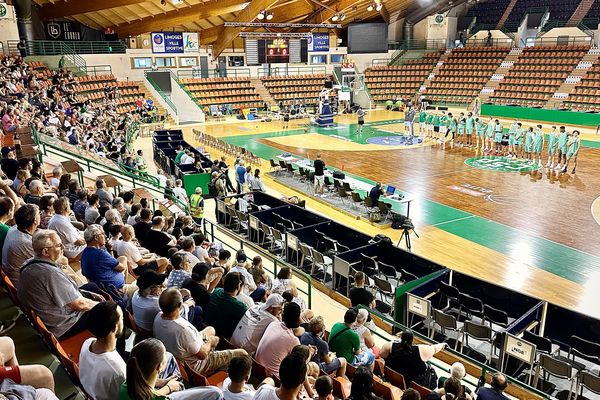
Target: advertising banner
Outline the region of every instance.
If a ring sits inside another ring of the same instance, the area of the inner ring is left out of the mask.
[[[184,52],[187,53],[197,53],[199,50],[199,44],[198,33],[188,32],[184,32],[183,35]]]
[[[152,33],[152,49],[153,53],[184,53],[184,48],[183,33],[179,32],[163,32],[159,33]]]
[[[325,52],[329,51],[329,33],[313,33],[308,39],[308,52]]]

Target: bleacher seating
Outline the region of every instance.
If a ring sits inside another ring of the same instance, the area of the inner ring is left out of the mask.
[[[238,111],[245,108],[260,107],[263,105],[263,101],[252,85],[249,77],[220,77],[216,78],[182,78],[181,82],[184,86],[205,109],[207,113],[210,106],[226,106],[233,111]]]
[[[472,17],[476,17],[476,22],[479,26],[480,24],[487,25],[493,25],[497,24],[500,20],[503,14],[510,2],[510,0],[492,0],[494,1],[479,2],[474,5],[467,14],[467,16]]]
[[[105,97],[104,87],[108,86],[118,88],[118,95],[115,100],[117,104],[117,111],[122,114],[136,109],[136,101],[140,98],[145,96],[144,92],[140,89],[142,85],[133,81],[117,81],[115,77],[111,74],[106,75],[84,76],[76,78],[77,83],[74,87],[78,100],[83,102],[87,99],[94,101],[102,101]]]
[[[600,112],[600,60],[597,60],[582,78],[569,95],[568,99],[563,102],[563,105],[574,111],[591,111]]]
[[[365,71],[365,80],[374,101],[385,101],[394,99],[398,96],[404,98],[408,97],[412,98],[419,89],[438,61],[441,54],[440,52],[426,53],[422,58],[413,60],[407,60],[404,64],[388,66],[375,66],[370,68]]]
[[[332,80],[332,76],[325,74],[307,74],[303,75],[271,76],[261,78],[262,82],[269,92],[269,93],[278,104],[282,102],[284,106],[290,105],[294,103],[298,100],[303,100],[305,105],[313,105],[318,103],[320,93],[324,86],[325,80]]]
[[[504,79],[496,89],[492,98],[495,104],[521,105],[533,107],[543,107],[569,75],[588,51],[589,47],[577,45],[566,45],[568,46],[542,47],[532,47],[523,49],[523,53],[506,75]]]
[[[510,14],[505,24],[505,25],[513,27],[519,24],[527,13],[533,10],[539,12],[547,8],[549,12],[551,20],[562,21],[568,21],[576,9],[580,2],[580,0],[547,1],[544,0],[518,0]]]
[[[424,93],[431,102],[437,102],[459,104],[468,104],[477,96],[510,51],[509,47],[468,47],[453,50],[440,68],[439,72],[427,86]],[[477,68],[471,68],[477,64]]]

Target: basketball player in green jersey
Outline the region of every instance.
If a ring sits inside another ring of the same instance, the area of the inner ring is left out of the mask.
[[[465,120],[466,145],[469,147],[473,146],[472,136],[475,125],[474,122],[473,114],[469,111]]]
[[[537,158],[537,163],[540,169],[542,168],[542,160],[541,162],[542,153],[545,141],[545,136],[542,129],[542,125],[538,124],[534,130],[533,141],[533,161],[535,165]]]
[[[554,162],[555,156],[557,152],[558,138],[558,134],[556,126],[552,126],[551,131],[548,138],[548,158],[547,163],[545,167],[552,169],[554,166]]]
[[[485,129],[483,120],[481,118],[477,117],[474,121],[476,136],[476,143],[475,150],[477,151],[481,150],[483,153],[485,140],[484,137],[484,133]],[[480,144],[481,142],[481,146],[480,148]]]
[[[563,173],[567,172],[570,160],[573,159],[574,163],[574,166],[571,174],[575,174],[577,163],[577,158],[579,150],[581,146],[581,140],[579,134],[580,134],[578,130],[574,130],[570,136],[568,140],[567,147],[567,158],[566,163],[562,171]]]

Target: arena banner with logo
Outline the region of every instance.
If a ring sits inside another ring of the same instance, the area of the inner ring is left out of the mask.
[[[45,23],[45,31],[47,40],[70,41],[79,41],[83,39],[82,35],[81,24],[77,22],[71,21],[61,21],[59,22],[53,21]]]
[[[184,46],[183,33],[179,32],[162,32],[160,33],[153,33],[151,38],[152,42],[152,53],[184,53]]]
[[[325,52],[329,51],[329,33],[313,33],[308,39],[308,52]]]
[[[199,52],[199,42],[198,33],[190,32],[184,32],[183,34],[183,38],[184,52],[187,53],[195,53]]]

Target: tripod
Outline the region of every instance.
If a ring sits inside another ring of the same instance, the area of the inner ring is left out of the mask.
[[[399,240],[397,244],[397,248],[398,246],[399,248],[403,238],[405,239],[407,249],[411,252],[411,246],[410,231],[411,229],[418,239],[420,237],[419,236],[414,228],[415,227],[411,224],[410,226],[406,225],[402,226],[403,231]]]

